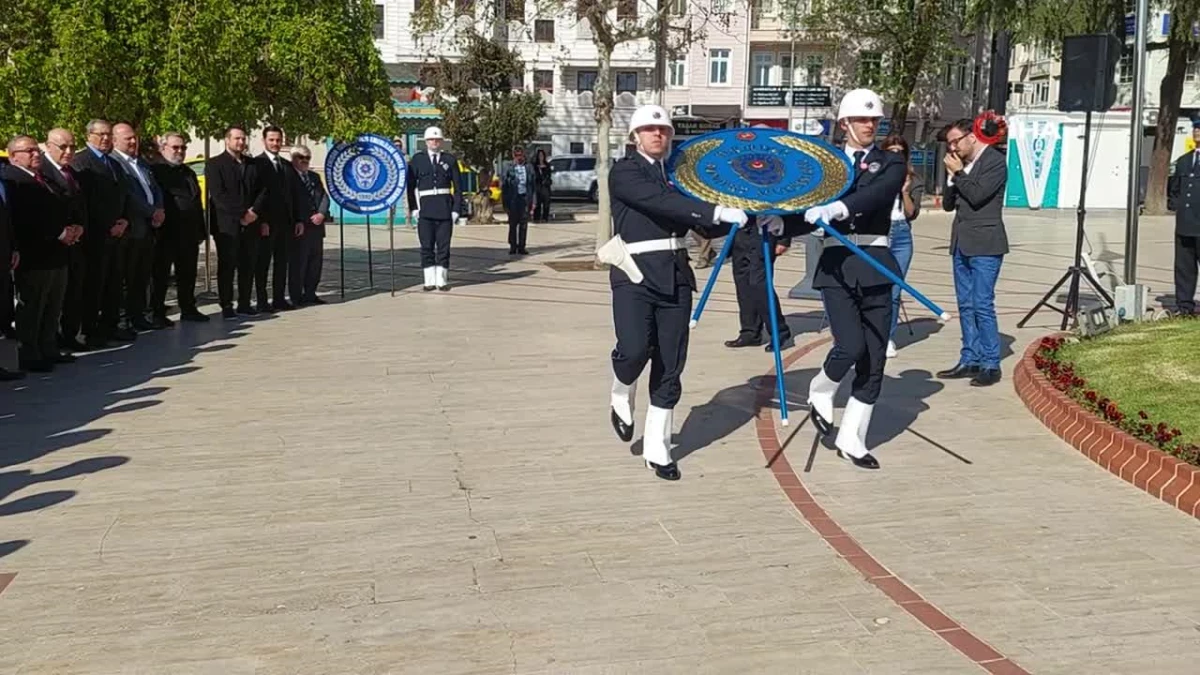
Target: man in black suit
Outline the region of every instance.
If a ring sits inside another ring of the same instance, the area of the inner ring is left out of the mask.
[[[1175,205],[1175,253],[1174,280],[1177,314],[1192,315],[1196,313],[1195,295],[1200,257],[1200,149],[1185,154],[1176,160],[1174,174],[1170,180],[1168,190],[1170,199]],[[1200,142],[1200,119],[1193,122],[1193,140]]]
[[[527,255],[526,244],[529,217],[533,203],[535,188],[535,175],[533,169],[526,162],[524,148],[516,147],[513,151],[514,163],[508,168],[503,179],[501,192],[503,204],[508,217],[508,239],[510,255]]]
[[[119,123],[113,127],[114,145],[113,157],[126,174],[126,184],[129,194],[126,213],[130,226],[126,236],[125,284],[126,288],[125,314],[130,328],[137,331],[147,331],[167,326],[151,324],[146,315],[157,231],[165,218],[162,193],[140,153],[139,139],[131,124]]]
[[[891,280],[835,239],[828,239],[817,262],[812,286],[821,292],[834,342],[823,366],[810,383],[808,401],[814,426],[823,434],[831,434],[835,395],[840,383],[853,367],[852,388],[835,441],[838,456],[863,469],[879,469],[879,464],[865,443],[875,404],[881,392],[892,309]],[[900,268],[889,247],[892,206],[908,172],[902,156],[878,148],[873,142],[884,110],[880,97],[871,90],[858,89],[848,92],[839,104],[838,123],[847,136],[843,152],[851,159],[855,174],[852,187],[837,201],[807,210],[803,215],[782,217],[782,228],[768,222],[769,232],[797,236],[834,227],[868,255],[900,277]]]
[[[75,136],[69,131],[58,127],[48,133],[45,151],[40,171],[47,184],[67,203],[70,222],[83,226],[83,239],[88,235],[86,206],[86,199],[70,165],[75,152]],[[59,342],[62,349],[71,352],[87,351],[88,347],[78,339],[82,327],[83,297],[86,275],[86,255],[82,240],[79,245],[71,246],[67,249],[68,261],[67,285],[61,314]]]
[[[330,199],[319,175],[309,169],[312,152],[305,146],[299,145],[292,148],[291,159],[297,178],[303,189],[304,204],[309,214],[304,226],[302,238],[294,248],[289,270],[290,274],[289,291],[292,303],[298,306],[325,304],[316,294],[322,271],[324,251],[325,223],[330,220]]]
[[[300,194],[298,180],[291,164],[280,156],[284,138],[283,130],[275,126],[266,126],[263,135],[265,151],[254,159],[262,185],[265,212],[260,214],[265,233],[260,241],[255,280],[259,313],[288,310],[293,308],[284,297],[287,287],[289,257],[299,244],[307,214],[301,212],[306,208],[307,196]],[[271,281],[271,303],[268,302],[267,285],[268,270],[273,266]]]
[[[460,177],[457,160],[451,153],[442,151],[443,134],[438,127],[428,127],[424,134],[426,150],[414,154],[407,168],[408,175],[406,184],[409,213],[417,225],[420,245],[420,257],[424,275],[423,290],[449,290],[447,279],[452,231],[462,207]]]
[[[777,293],[774,297],[774,307],[768,307],[766,266],[763,256],[761,227],[739,228],[733,235],[734,241],[729,255],[732,259],[735,288],[739,311],[740,331],[736,339],[726,341],[725,346],[731,348],[758,346],[764,344],[763,330],[769,328],[770,312],[774,312],[778,323],[781,350],[793,345],[791,333],[781,309]],[[790,247],[792,239],[785,237],[776,237],[767,232],[772,252],[772,263]],[[767,339],[766,351],[770,352],[774,348]]]
[[[206,322],[209,318],[197,310],[195,291],[199,248],[207,236],[200,188],[196,174],[184,161],[187,145],[186,139],[179,132],[168,132],[160,138],[160,160],[151,165],[152,174],[164,194],[165,219],[158,232],[152,273],[150,306],[155,326],[169,326],[172,322],[167,318],[165,301],[172,268],[175,274],[178,303],[181,321]]]
[[[4,178],[5,165],[0,164],[0,335],[6,339],[15,339],[15,329],[13,325],[14,298],[12,284],[12,271],[19,263],[19,254],[15,248],[14,234],[12,228],[10,201]],[[0,381],[12,381],[21,379],[26,375],[21,371],[11,372],[0,366]]]
[[[959,119],[946,132],[948,151],[944,159],[948,177],[942,205],[946,211],[954,211],[950,247],[962,336],[962,347],[958,363],[953,367],[936,374],[943,379],[971,378],[971,386],[989,386],[1000,381],[1001,344],[995,305],[995,290],[1004,256],[1009,250],[1002,214],[1007,176],[1007,161],[1000,152],[975,138],[972,119]]]
[[[265,201],[253,159],[246,156],[247,138],[245,130],[238,126],[230,126],[225,135],[225,152],[207,160],[205,174],[209,200],[213,208],[212,231],[217,246],[219,300],[224,319],[233,319],[239,314],[251,316],[259,314],[251,306],[251,292],[254,281],[259,241],[269,230],[258,220]],[[234,309],[233,285],[235,272],[237,277],[237,310]]]
[[[124,174],[111,157],[112,145],[112,125],[104,120],[92,120],[87,127],[87,148],[75,154],[71,163],[86,200],[88,236],[83,239],[86,262],[82,328],[89,348],[103,348],[108,340],[131,341],[136,338],[136,332],[119,326],[124,276],[124,263],[121,245],[129,224],[126,215],[126,204],[128,197]]]
[[[20,301],[18,309],[17,324],[22,369],[36,372],[51,372],[57,364],[74,362],[75,357],[60,352],[58,345],[58,325],[67,282],[68,247],[75,245],[83,233],[83,226],[71,221],[68,201],[53,191],[40,172],[42,156],[34,138],[27,136],[16,136],[8,143],[8,151],[12,165],[4,168],[11,198],[13,223],[18,249],[23,253],[17,280]]]

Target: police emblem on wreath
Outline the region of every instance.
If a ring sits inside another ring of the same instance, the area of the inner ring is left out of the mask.
[[[716,131],[692,139],[679,146],[668,161],[668,173],[671,180],[682,192],[698,199],[765,215],[790,214],[832,201],[848,190],[853,181],[854,168],[850,159],[839,149],[820,139],[782,130],[765,128],[736,128]]]
[[[342,142],[333,147],[327,156],[325,164],[325,173],[331,198],[347,211],[363,214],[385,211],[400,200],[406,187],[406,161],[404,157],[391,141],[381,136],[368,134],[360,136],[353,142]]]

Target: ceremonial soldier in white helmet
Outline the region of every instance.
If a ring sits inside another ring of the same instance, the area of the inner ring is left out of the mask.
[[[649,400],[643,437],[643,458],[660,479],[676,480],[681,476],[670,452],[674,408],[681,396],[680,378],[686,361],[693,293],[697,287],[683,238],[690,229],[707,238],[725,236],[733,226],[746,225],[748,216],[740,210],[707,203],[683,195],[668,182],[664,164],[670,152],[674,129],[668,113],[658,105],[645,105],[634,112],[628,132],[638,151],[614,164],[609,179],[615,236],[597,251],[599,259],[612,265],[610,279],[613,295],[613,314],[617,342],[611,356],[614,373],[610,420],[620,440],[631,441],[634,430],[634,395],[637,379],[650,362]]]
[[[821,370],[810,383],[808,400],[811,418],[821,434],[832,433],[834,398],[840,382],[854,368],[851,392],[835,442],[839,456],[864,469],[880,468],[866,444],[867,433],[882,384],[892,309],[890,280],[835,239],[827,237],[815,271],[813,286],[821,292],[835,342]],[[767,226],[791,236],[813,231],[818,222],[837,230],[877,261],[900,276],[899,267],[889,248],[890,213],[895,199],[905,181],[907,169],[903,157],[875,146],[874,140],[883,111],[880,96],[864,88],[848,92],[839,103],[838,122],[845,135],[844,151],[854,164],[853,186],[837,201],[807,210],[802,216],[787,216]]]
[[[420,255],[424,276],[423,290],[449,290],[447,275],[452,229],[461,211],[461,186],[457,160],[451,153],[442,151],[443,134],[439,127],[431,126],[424,131],[425,150],[414,154],[407,167],[407,189],[408,209],[417,224],[420,247]]]

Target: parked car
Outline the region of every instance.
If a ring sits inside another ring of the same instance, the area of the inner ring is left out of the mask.
[[[561,155],[550,158],[550,163],[552,174],[551,199],[566,197],[585,198],[594,203],[598,201],[598,189],[596,169],[596,159],[594,155]],[[610,168],[615,160],[610,159]]]

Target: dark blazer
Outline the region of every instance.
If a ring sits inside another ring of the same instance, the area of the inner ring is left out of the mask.
[[[846,220],[829,223],[830,227],[844,234],[885,236],[890,232],[892,207],[907,175],[907,168],[901,155],[884,151],[873,146],[862,159],[867,168],[858,167],[851,188],[840,198],[851,216]],[[830,244],[828,236],[814,273],[813,287],[817,289],[839,287],[852,289],[892,284],[890,280],[868,263],[845,247]],[[889,248],[881,246],[866,246],[862,250],[899,276],[899,267]],[[803,214],[783,216],[786,235],[793,236],[812,232],[816,227],[803,221]]]
[[[295,170],[290,161],[279,156],[279,169],[277,170],[265,152],[252,159],[257,168],[263,194],[265,212],[259,212],[261,222],[265,222],[272,226],[273,232],[276,227],[285,228],[279,231],[290,231],[296,223],[305,221],[311,212],[308,211],[306,197],[303,193]]]
[[[12,219],[17,249],[21,254],[20,269],[45,270],[65,267],[68,262],[68,246],[57,239],[68,223],[68,201],[57,194],[47,185],[38,182],[34,176],[18,167],[9,165],[2,168],[11,203]]]
[[[608,177],[615,235],[620,235],[626,243],[685,236],[691,229],[707,239],[728,235],[732,227],[725,223],[714,224],[715,206],[684,195],[668,183],[660,163],[652,163],[638,152],[615,162]],[[654,291],[674,297],[677,285],[686,285],[696,290],[695,275],[690,265],[687,250],[682,248],[675,251],[657,251],[637,255],[635,259],[644,278],[643,285]],[[613,266],[610,270],[610,284],[614,287],[632,283],[623,271]]]
[[[4,177],[6,172],[5,165],[0,165],[0,274],[10,273],[11,255],[15,248],[14,233],[12,227],[11,198],[7,195],[11,194],[11,189]]]
[[[536,191],[536,175],[532,166],[527,164],[513,164],[505,173],[502,184],[501,195],[504,208],[508,213],[516,210],[527,210],[532,202]],[[518,171],[524,171],[526,175],[526,192],[523,196],[518,193]]]
[[[40,172],[47,183],[60,197],[66,200],[68,211],[68,222],[83,227],[85,232],[84,237],[88,235],[87,222],[87,200],[85,196],[79,179],[74,176],[74,169],[70,168],[74,181],[69,180],[64,173],[45,157],[40,166]]]
[[[1001,153],[990,146],[985,146],[968,173],[961,171],[953,177],[953,185],[948,184],[943,195],[944,210],[956,212],[952,227],[950,249],[951,255],[957,250],[966,256],[1001,255],[1008,253],[1009,247],[1002,215],[1007,177],[1007,161]]]
[[[123,172],[111,158],[102,159],[87,145],[75,153],[71,165],[81,186],[86,202],[87,223],[81,223],[86,229],[83,244],[99,245],[110,237],[109,232],[118,219],[126,218],[126,204],[128,196]]]
[[[1200,153],[1190,152],[1178,158],[1175,163],[1175,171],[1168,184],[1168,195],[1175,208],[1175,233],[1180,236],[1200,236],[1200,167],[1196,167],[1196,160],[1200,157]]]
[[[263,212],[265,197],[258,175],[258,170],[252,158],[246,157],[239,163],[227,150],[207,160],[205,173],[208,198],[213,207],[212,234],[220,233],[237,236],[241,229],[241,219],[247,210],[253,209],[260,218],[250,225],[257,228],[265,217]]]
[[[311,228],[320,230],[321,237],[325,237],[325,225],[317,226],[313,225],[309,219],[314,213],[321,213],[325,218],[325,223],[331,222],[330,199],[320,177],[316,172],[310,170],[304,175],[297,174],[297,181],[301,186],[302,196],[305,200],[306,214],[303,219],[306,230]],[[307,184],[303,181],[307,177]]]
[[[206,238],[204,213],[198,179],[193,169],[185,164],[173,165],[165,161],[159,161],[151,165],[151,171],[163,194],[163,206],[166,217],[160,229],[161,237],[178,238],[182,241],[200,243]]]
[[[143,239],[153,234],[152,216],[157,209],[163,208],[163,194],[153,176],[148,163],[140,157],[136,158],[151,193],[151,198],[147,198],[146,192],[133,167],[128,164],[126,160],[114,152],[113,160],[125,174],[125,184],[129,196],[126,202],[126,217],[129,222],[128,235],[134,239]]]
[[[406,186],[409,212],[420,209],[422,218],[438,220],[450,220],[452,213],[463,213],[463,206],[461,196],[462,191],[457,159],[450,153],[441,151],[438,166],[434,165],[427,150],[414,154],[407,167],[407,182]],[[431,189],[449,189],[453,187],[453,194],[418,196],[419,191]]]

